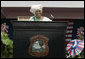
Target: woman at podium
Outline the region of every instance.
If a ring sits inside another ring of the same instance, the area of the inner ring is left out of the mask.
[[[34,16],[30,17],[29,21],[52,21],[52,20],[46,17],[42,16],[42,8],[43,8],[41,4],[37,5],[32,5],[30,11],[33,15],[34,13]]]

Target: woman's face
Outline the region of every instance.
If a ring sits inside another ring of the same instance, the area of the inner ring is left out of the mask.
[[[36,14],[37,17],[40,17],[41,15],[41,11],[40,10],[36,10],[35,14]]]

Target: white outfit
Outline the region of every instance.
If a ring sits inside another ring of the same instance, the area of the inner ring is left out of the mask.
[[[32,13],[35,15],[36,10],[40,10],[42,14],[42,8],[43,8],[41,4],[37,5],[32,5],[30,11]],[[51,20],[50,19],[46,17],[42,17],[41,19],[38,19],[38,21],[53,21]],[[33,18],[33,16],[31,17],[30,18],[28,21],[35,21]]]
[[[46,17],[41,18],[43,19],[37,20],[40,21],[52,21],[52,20]],[[29,17],[31,18],[27,21],[34,21],[33,17]]]

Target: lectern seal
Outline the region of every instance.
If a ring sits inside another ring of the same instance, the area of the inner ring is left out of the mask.
[[[30,39],[30,45],[28,50],[29,54],[33,56],[40,57],[47,56],[49,51],[48,42],[49,40],[46,36],[42,35],[34,35],[36,36],[32,36]]]

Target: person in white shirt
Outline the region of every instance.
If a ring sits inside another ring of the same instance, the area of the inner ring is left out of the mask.
[[[43,8],[41,4],[37,5],[32,5],[30,11],[30,12],[34,14],[34,16],[30,17],[29,21],[52,21],[52,20],[46,17],[42,16],[42,8]]]

